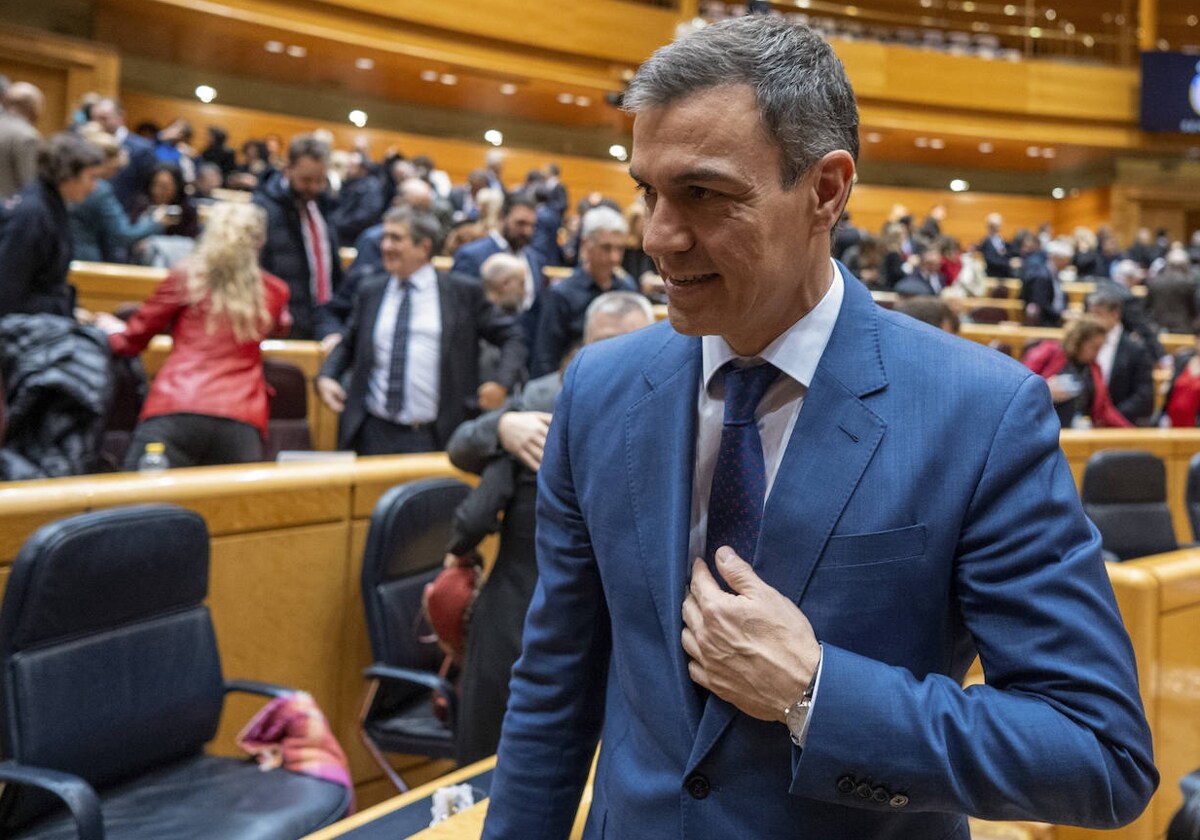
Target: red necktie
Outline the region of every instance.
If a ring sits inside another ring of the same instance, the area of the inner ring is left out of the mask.
[[[307,201],[304,208],[308,225],[314,261],[316,305],[322,305],[328,302],[331,296],[330,281],[324,265],[323,248],[323,243],[314,213],[310,210]]]

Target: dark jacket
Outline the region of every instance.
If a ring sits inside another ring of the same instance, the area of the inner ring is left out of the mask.
[[[577,268],[573,274],[541,295],[542,309],[538,322],[536,336],[529,372],[532,377],[540,377],[558,370],[561,361],[573,344],[582,339],[586,311],[591,302],[603,292],[584,268]],[[637,283],[619,270],[613,276],[610,291],[638,291]]]
[[[368,228],[379,223],[384,210],[383,184],[377,176],[368,175],[346,181],[342,187],[337,208],[332,215],[332,223],[337,229],[339,241],[352,242]]]
[[[8,404],[8,420],[4,447],[0,452],[0,478],[17,480],[78,475],[90,471],[95,463],[104,422],[112,397],[112,378],[108,343],[102,331],[67,318],[45,314],[11,315],[0,320],[0,363]]]
[[[1124,331],[1118,343],[1108,384],[1110,395],[1117,410],[1135,425],[1147,425],[1154,410],[1154,390],[1153,373],[1154,361],[1144,342],[1134,334]]]
[[[519,326],[487,301],[478,282],[451,274],[438,273],[438,285],[441,313],[440,369],[438,413],[434,425],[435,441],[441,449],[459,424],[478,413],[477,392],[480,381],[478,371],[478,340],[483,338],[502,348],[502,360],[497,382],[510,390],[522,369],[526,353]],[[339,421],[338,445],[341,450],[352,448],[366,414],[366,401],[374,360],[373,333],[389,275],[381,272],[362,279],[342,341],[332,350],[322,366],[319,375],[339,379],[349,370],[351,375],[345,407]]]
[[[38,179],[21,190],[13,200],[0,233],[0,316],[15,313],[46,313],[69,317],[73,315],[76,291],[68,282],[69,263],[72,257],[68,216],[66,207],[56,188],[48,183]]]
[[[266,239],[260,257],[261,268],[285,281],[290,288],[290,309],[293,320],[291,338],[304,340],[319,339],[338,330],[339,324],[321,307],[315,306],[311,285],[311,272],[306,251],[297,199],[281,177],[274,177],[254,195],[253,201],[267,211]],[[330,199],[323,195],[316,202],[325,222],[330,246],[332,291],[336,293],[343,278],[337,231],[332,221],[333,205]]]
[[[1033,252],[1024,258],[1021,274],[1022,286],[1020,297],[1026,304],[1034,304],[1039,311],[1035,322],[1031,326],[1059,327],[1062,323],[1062,312],[1066,305],[1065,293],[1059,287],[1056,292],[1054,272],[1043,252]]]
[[[128,132],[121,144],[128,157],[128,163],[116,173],[111,182],[114,193],[127,212],[131,212],[136,197],[145,192],[151,171],[158,162],[154,143],[132,132]]]

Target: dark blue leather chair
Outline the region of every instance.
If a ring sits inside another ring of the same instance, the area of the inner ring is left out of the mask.
[[[263,773],[253,761],[205,755],[203,747],[216,733],[226,691],[237,690],[276,696],[286,690],[264,684],[223,681],[213,625],[204,602],[208,589],[209,537],[202,517],[173,505],[142,505],[82,514],[45,526],[29,539],[14,562],[0,612],[0,746],[7,761],[0,763],[0,781],[10,781],[0,796],[0,836],[22,840],[160,840],[167,837],[224,840],[291,840],[339,819],[346,812],[350,795],[342,786],[281,770]]]
[[[1176,550],[1178,546],[1167,501],[1165,467],[1161,459],[1151,453],[1137,450],[1103,450],[1092,455],[1085,466],[1081,496],[1085,511],[1101,532],[1104,552],[1121,561]]]
[[[439,673],[444,657],[427,626],[423,628],[421,605],[423,589],[442,570],[455,510],[471,488],[455,478],[432,478],[394,486],[381,497],[372,514],[362,564],[361,581],[366,620],[374,662],[364,673],[369,682],[360,718],[360,730],[364,743],[384,772],[402,792],[408,788],[382,753],[389,752],[449,759],[454,753],[453,729],[457,714],[457,695],[451,680]],[[434,713],[435,695],[443,701],[444,721]]]

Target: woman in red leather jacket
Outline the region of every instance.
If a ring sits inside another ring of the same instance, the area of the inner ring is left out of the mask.
[[[268,392],[263,372],[260,341],[269,335],[285,335],[291,326],[286,283],[260,269],[257,258],[265,233],[265,213],[254,204],[215,204],[192,257],[176,266],[128,322],[124,331],[109,335],[110,346],[116,355],[137,356],[157,333],[169,329],[173,340],[172,352],[154,380],[127,453],[123,468],[134,469],[148,442],[162,442],[171,467],[253,462],[261,459],[268,418]]]
[[[1108,330],[1094,315],[1081,315],[1065,328],[1062,342],[1048,340],[1040,342],[1025,354],[1023,361],[1027,367],[1047,380],[1062,428],[1122,428],[1134,425],[1118,411],[1112,401],[1100,367],[1096,360]]]

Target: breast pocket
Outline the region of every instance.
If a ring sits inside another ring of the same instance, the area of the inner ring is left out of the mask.
[[[818,568],[845,568],[876,566],[924,556],[926,545],[926,527],[923,523],[902,528],[859,534],[836,535],[831,538]]]

